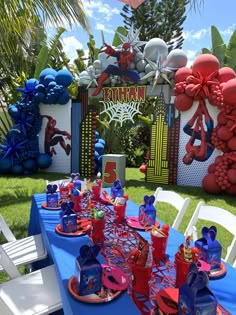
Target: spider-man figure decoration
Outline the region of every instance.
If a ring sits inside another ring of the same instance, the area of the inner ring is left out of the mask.
[[[68,156],[69,155],[71,150],[71,148],[70,144],[67,144],[62,136],[64,136],[69,140],[71,140],[71,136],[67,131],[63,131],[55,127],[56,123],[57,123],[55,119],[54,119],[50,116],[46,115],[42,115],[43,118],[47,118],[48,120],[45,130],[45,138],[44,142],[45,152],[46,153],[51,156],[57,154],[55,149],[54,146],[58,144],[58,142]]]
[[[136,84],[140,79],[138,72],[129,69],[130,65],[133,60],[135,56],[135,52],[131,51],[131,47],[129,43],[124,43],[122,47],[122,50],[117,50],[113,49],[109,44],[108,46],[105,42],[106,49],[100,51],[100,52],[104,52],[109,56],[107,57],[112,56],[117,58],[117,63],[116,61],[117,66],[115,65],[109,65],[104,71],[99,78],[98,83],[97,89],[93,92],[92,96],[97,96],[100,92],[102,87],[102,83],[108,78],[110,74],[122,76],[126,81],[132,81]]]
[[[186,146],[186,150],[187,152],[183,158],[183,163],[187,165],[191,164],[194,160],[202,162],[206,161],[210,157],[214,150],[214,147],[211,141],[212,132],[214,127],[214,123],[207,109],[205,102],[201,99],[199,105],[193,116],[183,128],[184,132],[191,136]],[[207,130],[205,131],[203,123],[203,114],[205,117],[205,123]],[[200,141],[200,145],[194,145],[196,139]],[[194,122],[195,126],[193,128]]]

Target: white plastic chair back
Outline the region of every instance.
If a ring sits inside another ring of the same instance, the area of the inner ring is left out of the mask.
[[[14,279],[20,276],[22,276],[21,275],[14,263],[12,261],[7,254],[3,248],[1,244],[0,246],[0,264],[2,267],[7,273],[11,279]]]
[[[228,248],[226,256],[225,261],[233,265],[233,260],[236,254],[236,216],[230,212],[222,208],[211,206],[206,205],[203,201],[200,201],[197,206],[185,232],[185,235],[193,235],[193,240],[195,241],[199,238],[197,231],[196,224],[199,219],[216,223],[222,226],[234,236],[233,240]]]
[[[5,270],[12,279],[4,283],[0,284],[0,314],[5,315],[37,315],[50,314],[62,308],[62,303],[59,290],[57,277],[54,265],[49,266],[31,273],[22,276],[19,272],[15,272],[18,270],[1,246],[0,248],[0,258]]]
[[[154,206],[155,206],[157,202],[164,202],[169,204],[173,206],[178,212],[172,225],[174,229],[178,230],[188,206],[190,202],[190,198],[184,198],[177,193],[173,191],[164,190],[160,187],[159,186],[156,190],[154,195],[155,199]]]
[[[2,216],[1,214],[0,217],[0,232],[2,232],[5,237],[6,238],[8,242],[15,241],[16,239],[6,222]]]
[[[46,258],[47,256],[47,251],[44,245],[41,234],[34,235],[20,239],[16,239],[3,217],[0,214],[0,230],[3,234],[7,240],[7,242],[1,245],[3,249],[13,262],[16,266],[27,265],[32,263]],[[0,265],[0,272],[4,269],[1,263]]]

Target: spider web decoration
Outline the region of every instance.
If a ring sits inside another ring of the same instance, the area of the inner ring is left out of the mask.
[[[99,114],[106,113],[109,117],[109,123],[112,121],[118,121],[122,127],[124,121],[129,120],[131,120],[133,124],[134,122],[133,118],[137,113],[142,114],[139,110],[140,102],[133,102],[123,103],[119,102],[115,103],[113,101],[107,102],[101,101],[99,102],[103,103],[105,109]]]

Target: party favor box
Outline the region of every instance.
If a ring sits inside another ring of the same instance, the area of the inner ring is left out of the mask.
[[[221,261],[222,247],[221,245],[216,239],[217,230],[215,226],[211,226],[210,228],[206,227],[203,227],[202,232],[202,238],[201,238],[196,241],[195,242],[195,246],[199,248],[200,252],[199,259],[201,259],[207,262],[211,266],[211,270],[218,269],[220,268]]]
[[[111,196],[114,200],[118,197],[123,197],[124,193],[123,187],[121,181],[117,179],[113,184],[111,188]]]
[[[144,196],[144,204],[139,207],[139,221],[142,225],[146,226],[150,226],[155,224],[156,218],[156,210],[153,204],[155,200],[155,197],[153,196]]]
[[[188,273],[186,282],[180,286],[179,290],[178,313],[179,314],[208,315],[217,315],[217,299],[208,287],[208,276],[206,272],[202,271],[198,272],[196,265],[192,264],[190,267],[190,272]]]
[[[61,219],[61,223],[62,231],[66,233],[71,233],[77,231],[77,215],[73,212],[74,202],[63,202],[61,206],[62,210],[60,214]]]
[[[58,206],[58,200],[57,185],[53,185],[49,184],[47,185],[46,196],[46,203],[47,207],[52,208],[57,208]]]
[[[76,275],[78,290],[79,295],[83,296],[91,294],[97,292],[101,290],[102,282],[102,267],[96,257],[100,250],[100,246],[96,245],[91,246],[85,245],[80,248],[80,256],[76,258]]]

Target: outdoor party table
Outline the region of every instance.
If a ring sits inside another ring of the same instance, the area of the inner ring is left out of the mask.
[[[67,237],[59,235],[55,232],[55,228],[59,221],[59,216],[60,210],[54,210],[52,211],[42,208],[42,204],[46,199],[46,194],[35,194],[32,198],[29,227],[28,231],[29,235],[42,233],[43,239],[48,252],[48,259],[45,263],[47,264],[54,263],[58,274],[58,282],[62,299],[63,309],[65,315],[78,314],[95,315],[129,315],[144,314],[150,315],[159,314],[155,298],[156,294],[159,290],[169,286],[175,287],[175,273],[174,256],[178,249],[179,245],[185,242],[185,236],[172,228],[170,230],[166,254],[169,259],[161,264],[153,267],[152,278],[150,284],[150,292],[148,297],[132,293],[132,289],[127,292],[122,292],[118,297],[111,301],[106,303],[87,303],[81,302],[72,297],[68,290],[68,282],[75,271],[75,258],[78,256],[80,247],[91,242],[90,238],[86,235],[77,237]],[[149,232],[142,231],[131,228],[126,223],[118,224],[114,224],[112,219],[107,222],[105,230],[105,247],[101,255],[99,253],[99,261],[102,263],[117,264],[117,258],[122,269],[127,269],[125,257],[128,251],[136,246],[140,235],[151,243],[151,237]],[[226,263],[227,273],[223,278],[211,280],[209,286],[216,296],[223,315],[232,314],[236,314],[236,291],[235,287],[236,279],[236,269]],[[138,216],[138,212],[139,206],[128,199],[126,211],[126,217]],[[110,219],[113,214],[112,206],[105,205],[101,207],[107,214]],[[43,268],[43,262],[39,262],[37,268]],[[161,220],[158,221],[162,224]]]

